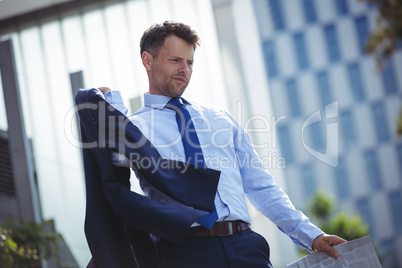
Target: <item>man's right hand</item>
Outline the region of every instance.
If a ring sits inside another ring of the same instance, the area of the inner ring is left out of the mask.
[[[346,240],[335,235],[322,234],[315,238],[312,244],[312,249],[317,252],[318,251],[326,251],[330,256],[334,258],[338,258],[339,254],[332,246],[347,242]]]
[[[112,91],[110,88],[106,87],[98,87],[99,90],[104,94],[105,94],[110,91]]]

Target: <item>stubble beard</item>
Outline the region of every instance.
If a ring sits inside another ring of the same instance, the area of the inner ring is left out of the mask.
[[[183,78],[186,79],[186,83],[182,85],[178,86],[174,84],[177,83],[174,78],[179,76],[177,75],[173,75],[169,77],[163,76],[163,78],[162,79],[158,79],[159,80],[156,86],[157,90],[164,95],[165,95],[172,98],[176,97],[180,97],[183,94],[189,83],[189,79],[187,78]],[[161,78],[159,73],[155,75],[158,76],[159,74],[159,78]]]

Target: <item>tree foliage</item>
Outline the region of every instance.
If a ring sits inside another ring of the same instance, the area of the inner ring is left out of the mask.
[[[335,203],[332,197],[328,195],[321,191],[318,191],[312,200],[307,210],[312,218],[316,219],[318,223],[320,228],[325,232],[331,234],[335,234],[347,240],[351,240],[359,238],[364,236],[368,234],[368,226],[364,224],[360,216],[357,215],[353,216],[349,216],[344,212],[335,213],[334,209],[335,207]]]
[[[364,224],[360,216],[348,216],[345,212],[341,212],[336,215],[329,221],[325,223],[321,226],[322,230],[326,233],[335,234],[349,241],[368,235],[369,230],[368,226]]]
[[[398,136],[402,136],[402,107],[400,110],[398,122],[397,129],[397,134]]]
[[[378,7],[378,15],[376,21],[376,26],[374,30],[370,35],[367,42],[365,51],[376,56],[377,63],[380,68],[384,65],[383,60],[390,57],[398,46],[398,42],[402,42],[402,0],[360,0],[358,1],[373,3]]]
[[[398,46],[402,46],[402,0],[358,0],[362,2],[368,2],[374,4],[378,7],[378,15],[376,19],[376,27],[371,33],[366,44],[365,51],[375,56],[377,62],[377,66],[380,71],[384,65],[386,59],[390,58]],[[401,110],[398,121],[397,131],[396,135],[402,136],[402,107]]]
[[[53,226],[53,221],[46,221],[42,223],[30,222],[20,219],[19,224],[14,224],[13,220],[9,219],[5,222],[0,224],[0,263],[2,268],[21,267],[41,267],[41,258],[48,259],[57,253],[57,248],[56,243],[60,238],[62,236],[51,231],[49,227]]]
[[[309,205],[307,209],[307,215],[314,219],[320,229],[326,233],[331,234],[337,235],[349,241],[368,235],[369,229],[367,225],[362,221],[361,217],[357,215],[353,216],[349,216],[346,212],[335,212],[335,203],[332,197],[328,195],[321,191],[318,191],[313,198]],[[307,250],[301,250],[300,253],[302,256],[308,254]]]
[[[317,220],[321,223],[327,222],[334,208],[334,203],[331,197],[324,194],[324,193],[320,191],[318,192],[317,192],[310,204],[308,208],[308,212]]]

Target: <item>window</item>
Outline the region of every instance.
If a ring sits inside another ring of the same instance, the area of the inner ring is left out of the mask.
[[[360,67],[357,63],[353,63],[348,65],[348,72],[349,82],[352,93],[353,98],[355,102],[359,102],[363,100],[364,100],[365,96],[363,87],[363,83],[361,78]]]
[[[402,145],[401,143],[396,145],[396,149],[398,164],[400,171],[400,178],[402,178]]]
[[[306,199],[311,199],[315,193],[316,191],[316,184],[313,172],[313,169],[311,165],[306,165],[301,167],[301,176],[302,176],[304,192]]]
[[[336,188],[336,193],[339,201],[350,196],[350,192],[349,181],[348,183],[349,178],[346,165],[344,160],[343,158],[339,158],[338,166],[334,169],[335,184]]]
[[[393,62],[390,60],[384,64],[384,68],[382,70],[382,77],[384,89],[386,94],[388,95],[392,94],[397,93],[397,87],[394,69]]]
[[[345,149],[349,148],[355,144],[356,142],[355,126],[352,112],[348,110],[340,112],[340,127],[342,132],[344,145]]]
[[[346,15],[348,13],[348,9],[347,0],[334,0],[336,8],[337,14],[340,15]]]
[[[390,135],[387,120],[386,112],[383,103],[377,102],[372,105],[372,109],[373,119],[375,126],[376,134],[378,143],[379,142],[385,142],[390,140]]]
[[[289,127],[286,125],[281,125],[283,126],[278,126],[277,130],[280,143],[280,148],[282,155],[286,162],[286,164],[289,164],[293,163],[294,159],[293,151],[292,146],[292,141],[290,136]]]
[[[365,167],[369,181],[369,185],[372,191],[377,191],[381,189],[382,189],[382,184],[380,168],[378,163],[377,156],[376,152],[372,150],[367,150],[369,151],[364,152],[364,157]]]
[[[290,108],[290,114],[294,117],[300,116],[301,114],[301,107],[299,95],[298,91],[298,87],[297,83],[295,79],[288,79],[285,84],[288,100],[289,110]]]
[[[390,268],[399,267],[397,255],[398,257],[397,249],[396,251],[397,248],[395,244],[395,238],[391,238],[381,242],[380,246],[382,259],[382,267],[386,268]]]
[[[0,158],[1,162],[0,169],[0,195],[15,196],[16,192],[15,189],[13,172],[12,167],[12,160],[10,156],[10,148],[9,143],[8,136],[7,132],[0,130]]]
[[[142,106],[143,101],[142,99],[142,95],[141,95],[134,97],[130,99],[130,107],[132,112],[133,110],[133,113],[138,111],[142,108],[143,104]]]
[[[312,144],[312,149],[314,149],[316,151],[324,154],[326,149],[324,137],[322,129],[323,129],[323,125],[322,122],[316,122],[308,126],[311,132],[310,132]]]
[[[355,19],[355,25],[358,39],[358,43],[359,49],[361,50],[361,54],[365,52],[365,47],[369,32],[368,27],[367,17],[359,17]]]
[[[305,43],[305,38],[303,33],[296,33],[293,37],[294,47],[297,61],[298,67],[301,70],[305,70],[309,68],[309,64],[306,46]]]
[[[335,26],[332,24],[324,27],[325,39],[328,55],[329,61],[333,63],[339,61],[340,59],[340,52],[338,44],[337,35]]]
[[[358,200],[356,204],[358,210],[364,222],[364,223],[368,225],[370,230],[370,235],[374,237],[374,233],[372,217],[371,213],[370,208],[369,200],[367,198],[363,198],[359,200]]]
[[[402,40],[400,39],[398,40],[396,45],[397,49],[402,49]]]
[[[316,81],[319,92],[319,94],[321,102],[321,106],[323,107],[333,102],[332,94],[331,89],[331,84],[329,81],[329,79],[327,71],[321,71],[316,74]]]
[[[269,40],[269,41],[264,42],[263,47],[263,51],[265,64],[266,66],[267,74],[269,78],[273,78],[278,76],[278,69],[276,57],[275,43],[274,42]]]
[[[313,0],[302,0],[303,9],[306,22],[308,23],[312,23],[316,22],[317,19],[316,12]]]
[[[391,210],[392,218],[395,230],[396,233],[401,234],[402,234],[402,215],[401,211],[402,205],[402,196],[400,191],[394,191],[396,192],[391,192],[389,195],[389,201]]]
[[[6,132],[8,128],[8,124],[6,111],[4,99],[3,95],[3,91],[1,75],[1,70],[0,73],[0,134],[2,130]]]
[[[282,1],[278,0],[271,0],[269,1],[271,13],[270,11],[270,13],[272,17],[274,25],[274,28],[277,30],[283,30],[285,27],[285,25],[283,17],[283,10],[281,5]]]

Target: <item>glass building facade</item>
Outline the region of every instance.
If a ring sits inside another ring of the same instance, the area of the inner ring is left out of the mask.
[[[279,144],[282,156],[286,159],[285,177],[291,198],[298,207],[305,208],[314,192],[319,189],[335,197],[338,210],[345,210],[350,214],[360,214],[365,222],[370,228],[370,235],[384,256],[388,258],[384,263],[385,267],[398,267],[402,265],[402,238],[399,225],[400,205],[400,196],[402,191],[401,154],[401,138],[396,135],[397,120],[401,108],[402,84],[402,50],[397,49],[381,70],[377,69],[374,57],[365,53],[364,48],[370,32],[374,29],[377,10],[375,6],[353,0],[291,0],[275,1],[253,0],[254,8],[258,22],[261,46],[264,52],[270,96],[276,116],[286,116],[278,125]],[[338,160],[336,165],[328,164],[326,151],[331,145],[339,147],[336,156]],[[329,104],[335,102],[337,106],[336,116],[326,123],[324,119]],[[305,127],[304,123],[318,111],[320,124],[314,123]],[[328,138],[329,123],[337,123],[335,139]],[[315,155],[308,152],[307,147],[314,149]]]

